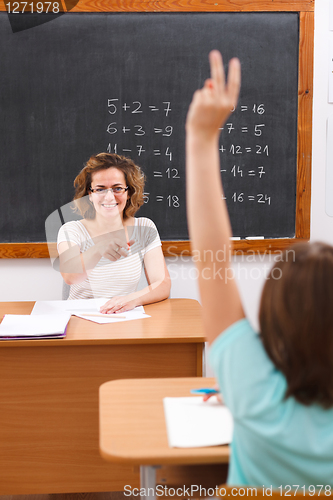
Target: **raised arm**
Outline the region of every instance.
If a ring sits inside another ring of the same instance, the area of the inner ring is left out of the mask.
[[[189,229],[192,249],[201,258],[196,258],[196,263],[199,273],[199,287],[203,307],[204,325],[207,338],[210,343],[223,331],[234,322],[244,317],[243,309],[231,266],[230,257],[231,246],[230,239],[232,235],[230,222],[225,201],[222,199],[223,193],[221,181],[218,142],[221,128],[227,119],[232,109],[237,103],[240,86],[240,64],[238,59],[232,59],[229,64],[228,80],[226,83],[221,54],[217,51],[212,51],[209,56],[211,69],[211,76],[202,89],[195,92],[188,112],[186,124],[186,145],[187,209]]]

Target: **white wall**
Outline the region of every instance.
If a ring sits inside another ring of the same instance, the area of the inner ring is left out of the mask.
[[[333,104],[328,104],[328,84],[329,62],[330,58],[329,49],[329,44],[333,37],[333,31],[329,31],[329,0],[316,0],[315,15],[315,42],[314,65],[314,95],[313,118],[313,148],[312,171],[311,232],[311,240],[324,240],[333,244],[333,218],[326,215],[325,210],[325,180],[326,158],[327,128],[327,118],[333,115]]]
[[[324,240],[333,244],[333,219],[325,214],[325,178],[326,156],[326,131],[327,117],[333,114],[333,104],[328,104],[328,91],[329,41],[333,36],[328,27],[329,0],[316,0],[315,13],[314,95],[313,124],[313,158],[311,228],[311,240]],[[0,301],[31,300],[52,300],[61,298],[62,281],[60,275],[53,270],[48,259],[0,259]],[[239,257],[235,262],[235,270],[239,277],[239,284],[246,311],[253,325],[257,325],[256,317],[261,289],[264,281],[267,266],[273,258],[266,257],[263,263],[258,259],[254,262],[242,262]],[[182,297],[199,299],[198,291],[195,279],[195,272],[193,264],[187,258],[185,262],[180,258],[171,258],[166,260],[173,279],[171,297]]]

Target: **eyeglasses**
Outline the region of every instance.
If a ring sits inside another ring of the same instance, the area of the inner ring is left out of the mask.
[[[105,189],[107,188],[95,188],[97,189],[90,188],[90,191],[98,195],[105,196],[109,190],[110,191],[116,195],[121,195],[129,189],[128,187],[124,188],[125,187],[116,186],[116,187]]]

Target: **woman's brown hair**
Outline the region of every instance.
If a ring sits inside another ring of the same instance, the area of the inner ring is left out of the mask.
[[[138,210],[144,203],[144,187],[145,177],[139,166],[134,163],[131,159],[116,154],[104,153],[100,153],[95,156],[91,156],[83,168],[74,181],[75,193],[74,198],[76,207],[75,208],[85,219],[95,219],[95,210],[88,196],[90,192],[92,177],[93,174],[101,170],[105,170],[112,167],[116,168],[123,172],[124,174],[129,196],[123,214],[124,220],[135,215]]]
[[[286,398],[292,396],[301,403],[307,405],[316,403],[326,408],[333,407],[333,247],[323,243],[300,243],[284,251],[281,259],[273,267],[263,289],[259,314],[261,335],[265,349],[276,367],[285,375],[287,382]]]

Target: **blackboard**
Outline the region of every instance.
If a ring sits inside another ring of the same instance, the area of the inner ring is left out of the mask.
[[[188,13],[70,13],[48,23],[13,34],[6,13],[0,13],[0,133],[2,138],[0,148],[2,187],[0,241],[5,243],[45,241],[44,223],[49,214],[71,201],[73,194],[73,180],[89,156],[107,150],[132,157],[142,167],[147,177],[147,201],[137,214],[154,219],[163,240],[188,240],[185,201],[185,117],[193,93],[209,75],[208,54],[213,47],[222,51],[225,61],[236,55],[241,60],[243,81],[239,103],[221,134],[220,147],[222,175],[234,237],[294,238],[296,222],[299,28],[299,14],[294,12]]]

